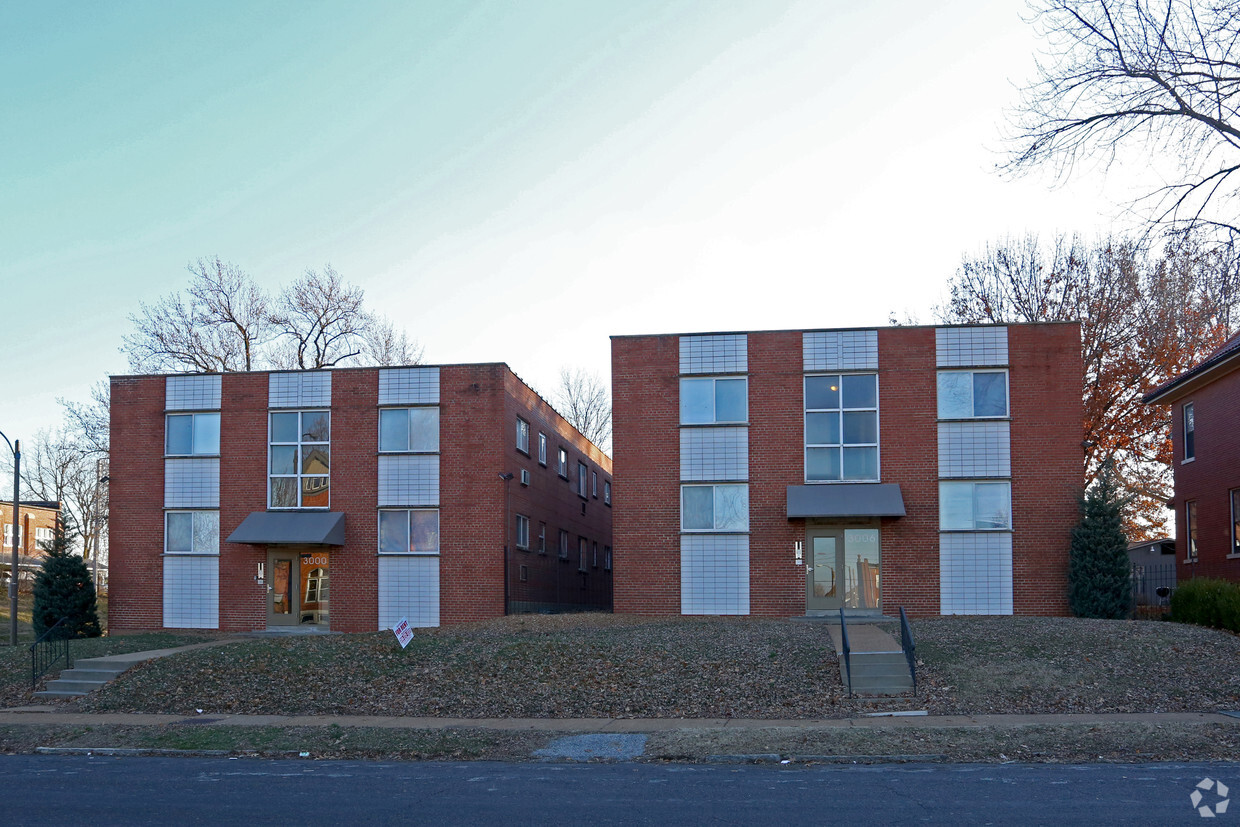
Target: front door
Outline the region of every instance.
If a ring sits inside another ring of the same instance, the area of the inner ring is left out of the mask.
[[[297,553],[286,551],[269,551],[267,567],[268,575],[267,623],[269,627],[298,625],[299,620],[299,602],[297,593],[299,576],[299,562]]]
[[[268,580],[267,619],[269,627],[294,626],[314,626],[326,629],[329,625],[329,553],[320,549],[283,549],[269,550],[267,564]]]
[[[814,613],[837,611],[842,605],[842,589],[839,575],[843,567],[842,560],[844,541],[842,530],[830,529],[810,529],[807,533],[807,547],[809,551],[806,561],[807,591],[807,612]]]
[[[879,528],[830,528],[812,527],[807,530],[807,613],[817,614],[837,611],[841,608],[869,613],[881,609],[880,553]]]

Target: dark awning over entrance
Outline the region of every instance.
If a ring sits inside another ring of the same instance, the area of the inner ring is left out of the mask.
[[[244,519],[234,532],[227,538],[227,542],[251,544],[309,544],[343,546],[345,539],[345,514],[329,512],[254,512]]]
[[[899,484],[851,483],[793,486],[787,486],[787,518],[879,517],[902,517],[906,514]]]

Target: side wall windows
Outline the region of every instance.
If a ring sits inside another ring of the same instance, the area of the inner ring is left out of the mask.
[[[530,427],[528,422],[518,417],[516,420],[516,449],[527,455],[529,454],[529,447]]]
[[[1194,404],[1190,402],[1185,404],[1183,408],[1184,444],[1184,460],[1195,459],[1195,413]]]
[[[1185,503],[1187,532],[1187,548],[1186,552],[1187,556],[1186,562],[1196,562],[1198,559],[1198,548],[1197,541],[1198,537],[1197,526],[1197,505],[1196,501],[1190,501]]]

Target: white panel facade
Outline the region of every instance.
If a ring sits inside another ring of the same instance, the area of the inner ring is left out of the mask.
[[[749,611],[749,539],[747,535],[682,535],[681,540],[681,613],[687,615],[747,615]]]
[[[192,556],[166,555],[164,559],[163,580],[163,626],[169,628],[183,628],[214,629],[219,628],[219,556]]]
[[[685,374],[740,373],[747,372],[747,336],[743,334],[681,336],[679,340],[680,373]]]
[[[437,404],[440,400],[440,375],[438,367],[417,367],[413,368],[386,368],[379,371],[378,405]]]
[[[439,503],[439,455],[418,454],[414,455],[379,455],[378,460],[378,503],[379,507],[392,506],[433,506]]]
[[[416,627],[435,627],[439,625],[440,585],[439,556],[408,556],[385,555],[378,558],[378,630],[392,629],[402,618],[407,619],[410,625]]]
[[[805,372],[871,370],[878,370],[877,330],[862,330],[858,331],[827,331],[803,333],[803,368]]]
[[[936,350],[938,367],[1004,366],[1008,364],[1008,350],[1007,327],[953,327],[936,329]]]
[[[331,372],[322,370],[274,373],[269,374],[269,408],[306,408],[329,407],[331,403]]]
[[[940,610],[943,615],[954,614],[1008,615],[1013,613],[1013,597],[1012,534],[1004,532],[946,533],[940,535]]]
[[[943,422],[938,424],[938,449],[939,477],[944,478],[966,478],[1011,477],[1010,424],[1006,422]]]
[[[219,508],[220,464],[219,458],[165,458],[164,485],[164,508]]]
[[[218,410],[221,406],[221,375],[208,375],[170,376],[166,378],[166,397],[165,408],[170,411],[175,410]]]
[[[719,427],[715,428],[682,428],[680,432],[680,475],[682,481],[742,481],[748,479],[748,429],[744,427]]]

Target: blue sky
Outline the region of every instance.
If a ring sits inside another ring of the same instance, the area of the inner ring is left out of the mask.
[[[272,288],[327,262],[366,290],[368,301],[420,340],[431,363],[503,360],[538,387],[550,388],[563,364],[609,374],[609,334],[882,325],[892,311],[928,322],[960,257],[1007,233],[1107,230],[1123,197],[1115,181],[1089,173],[1056,190],[1046,178],[1009,181],[995,175],[1003,110],[1016,102],[1015,84],[1030,76],[1036,44],[1021,2],[863,3],[816,0],[561,2],[31,2],[8,0],[0,12],[0,354],[0,432],[27,439],[59,419],[55,398],[84,399],[95,380],[128,369],[118,346],[138,305],[185,287],[189,261],[219,254]]]

